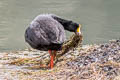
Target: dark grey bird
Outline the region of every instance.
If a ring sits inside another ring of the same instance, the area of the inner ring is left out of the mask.
[[[63,19],[58,16],[57,16],[53,14],[43,14],[39,15],[32,21],[27,29],[26,28],[25,35],[25,40],[32,48],[44,51],[49,51],[50,57],[51,55],[50,66],[48,67],[53,68],[53,64],[54,66],[53,62],[56,55],[56,51],[60,50],[62,49],[62,45],[65,41],[66,39],[65,30],[72,31],[70,32],[74,32],[78,35],[81,34],[80,29],[81,25],[70,20]]]

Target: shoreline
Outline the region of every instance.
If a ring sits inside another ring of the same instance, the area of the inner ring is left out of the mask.
[[[54,68],[50,70],[51,69],[43,69],[39,68],[39,65],[42,64],[47,64],[47,63],[49,60],[49,56],[48,52],[40,51],[32,49],[20,50],[21,51],[4,52],[0,54],[0,79],[4,79],[3,80],[7,79],[18,80],[16,79],[23,80],[40,80],[38,79],[47,80],[67,80],[65,79],[72,80],[83,80],[81,79],[90,80],[120,80],[120,40],[112,40],[107,43],[96,45],[97,44],[91,45],[83,45],[82,47],[78,46],[78,47],[72,50],[71,50],[58,59],[57,58],[57,63],[56,63]]]

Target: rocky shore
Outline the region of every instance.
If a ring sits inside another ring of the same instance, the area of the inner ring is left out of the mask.
[[[47,65],[49,61],[49,56],[48,52],[33,50],[35,49],[27,49],[22,51],[18,51],[6,53],[7,52],[1,53],[0,54],[0,80],[120,80],[120,39],[116,40],[112,40],[107,43],[103,44],[95,45],[87,45],[79,46],[76,48],[69,50],[67,53],[56,59],[54,68],[52,69],[44,69],[39,67],[40,65],[45,64]]]

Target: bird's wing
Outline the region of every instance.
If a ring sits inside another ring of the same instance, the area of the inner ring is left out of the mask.
[[[64,42],[66,38],[65,36],[65,32],[63,26],[58,22],[54,20],[53,21],[51,20],[46,20],[45,24],[44,24],[43,28],[41,28],[44,32],[46,34],[43,34],[47,40],[51,43],[58,44],[60,44]]]
[[[34,37],[34,43],[44,45],[48,45],[52,43],[56,44],[60,44],[64,42],[66,38],[65,37],[65,32],[63,26],[61,24],[54,20],[52,21],[48,19],[44,20],[42,18],[42,21],[37,22],[35,21],[32,25],[31,23],[32,30],[34,34],[32,37],[33,39]]]

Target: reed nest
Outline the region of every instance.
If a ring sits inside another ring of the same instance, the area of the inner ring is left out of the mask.
[[[70,50],[71,50],[77,47],[78,46],[80,46],[83,38],[82,39],[82,35],[77,35],[73,34],[70,38],[70,39],[65,42],[62,47],[62,50],[57,52],[55,63],[57,63],[59,58],[61,57]],[[42,56],[41,54],[37,57],[31,58],[20,58],[13,60],[11,60],[13,61],[8,64],[18,65],[31,64],[31,63],[34,64],[49,64],[49,58],[48,57],[50,56],[46,56],[46,51]],[[38,57],[40,59],[37,61]]]
[[[70,39],[65,42],[62,47],[62,50],[60,51],[60,55],[57,56],[59,57],[63,55],[68,52],[68,51],[73,49],[79,46],[81,46],[82,40],[83,40],[83,36],[82,35],[78,35],[74,34],[70,37]]]
[[[9,72],[10,72],[16,76],[18,77],[16,78],[22,78],[19,80],[28,80],[28,77],[33,80],[33,79],[37,80],[41,79],[42,80],[81,80],[120,80],[120,39],[118,40],[112,40],[107,43],[96,45],[97,44],[91,45],[85,45],[81,46],[82,39],[82,35],[77,37],[77,35],[73,34],[69,40],[63,44],[63,46],[62,50],[57,52],[57,55],[62,54],[64,55],[60,57],[56,59],[57,64],[56,63],[53,69],[46,69],[40,68],[41,63],[42,64],[47,64],[45,63],[49,62],[49,56],[48,52],[44,51],[40,51],[32,49],[30,50],[32,51],[27,50],[23,51],[18,51],[18,53],[11,53],[7,54],[3,55],[3,52],[1,56],[0,55],[1,59],[0,61],[3,62],[3,60],[6,62],[8,62],[13,61],[9,64],[16,65],[17,65],[16,67],[9,69],[8,68],[8,64],[3,66],[4,67],[6,66],[7,68],[3,68],[0,70],[5,69],[7,69],[6,70],[5,74]],[[19,69],[21,70],[17,71],[19,67]],[[17,55],[16,57],[13,55]],[[23,59],[23,55],[25,56]],[[6,78],[6,75],[2,75],[5,76]],[[2,57],[1,57],[2,55],[4,56]],[[22,57],[21,55],[22,53]],[[2,67],[1,65],[0,67]],[[9,77],[8,79],[10,79]],[[11,80],[13,80],[12,78]],[[31,56],[32,55],[34,56]],[[57,60],[58,59],[58,62]]]

